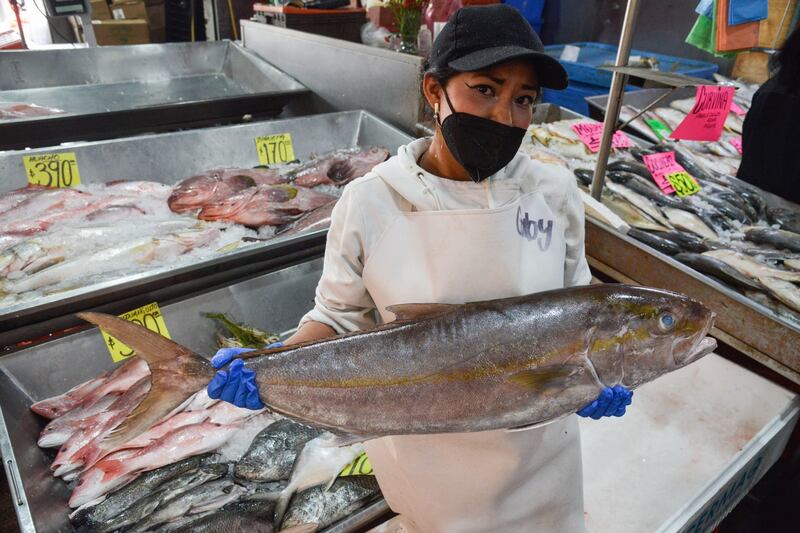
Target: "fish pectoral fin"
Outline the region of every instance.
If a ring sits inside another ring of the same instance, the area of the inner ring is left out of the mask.
[[[572,413],[568,413],[557,418],[545,421],[522,426],[518,426],[513,428],[509,428],[505,431],[510,432],[517,432],[540,428],[551,424],[559,421],[565,418]]]
[[[555,367],[549,367],[525,370],[511,375],[507,379],[516,384],[531,389],[537,389],[543,392],[552,389],[562,389],[567,387],[571,378],[582,371],[582,367],[571,365],[567,366]]]
[[[410,321],[433,317],[450,311],[460,306],[453,304],[426,303],[411,303],[407,304],[399,304],[386,307],[386,310],[396,314],[396,321]]]

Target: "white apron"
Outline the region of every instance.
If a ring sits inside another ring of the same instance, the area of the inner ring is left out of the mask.
[[[383,492],[392,509],[412,521],[419,532],[584,532],[581,453],[577,417],[573,416],[540,428],[511,432],[505,430],[470,433],[386,437],[366,442],[366,449]],[[510,205],[495,209],[407,212],[396,217],[366,260],[362,279],[385,323],[395,319],[385,308],[393,304],[426,302],[461,303],[514,296],[563,287],[565,252],[564,231],[540,193],[528,193]]]

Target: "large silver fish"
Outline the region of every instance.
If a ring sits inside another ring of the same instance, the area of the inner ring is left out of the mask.
[[[271,410],[318,427],[355,436],[351,441],[388,435],[480,431],[537,424],[575,411],[596,398],[602,387],[620,384],[632,388],[691,363],[713,350],[717,343],[707,336],[716,315],[703,305],[683,295],[658,289],[611,284],[569,288],[504,299],[458,305],[434,304],[408,304],[389,307],[399,320],[375,329],[304,344],[243,354],[256,374],[262,400]],[[207,361],[190,350],[130,322],[108,315],[90,312],[78,314],[131,347],[151,365],[152,391],[110,438],[123,443],[140,434],[206,384],[216,372]]]

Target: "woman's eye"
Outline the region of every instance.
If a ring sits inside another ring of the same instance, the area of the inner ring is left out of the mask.
[[[520,106],[521,105],[529,106],[534,104],[535,98],[529,95],[526,95],[521,97],[517,98],[517,102]]]
[[[475,85],[477,86],[472,86],[471,88],[481,93],[482,95],[491,96],[493,95],[493,90],[490,86],[486,85]]]

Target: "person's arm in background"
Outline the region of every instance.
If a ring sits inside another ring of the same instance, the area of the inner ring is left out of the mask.
[[[301,325],[294,334],[284,340],[282,345],[289,345],[325,339],[336,335],[336,331],[329,325],[311,320],[309,320]]]

